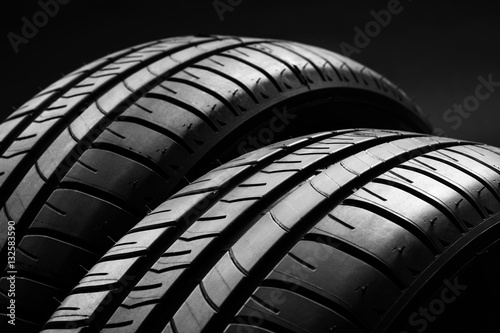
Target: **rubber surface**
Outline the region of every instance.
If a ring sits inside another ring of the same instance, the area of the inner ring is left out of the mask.
[[[67,332],[310,332],[400,332],[409,324],[409,331],[430,330],[437,317],[430,314],[432,320],[419,317],[419,309],[426,303],[439,316],[446,309],[452,323],[444,321],[444,328],[470,331],[471,323],[487,325],[486,317],[496,318],[499,308],[497,303],[485,302],[500,296],[498,259],[500,252],[500,149],[479,144],[406,132],[383,130],[344,130],[335,132],[324,132],[271,145],[231,161],[207,173],[171,197],[135,226],[107,252],[71,292],[45,326],[44,333]],[[482,287],[482,298],[466,292]],[[455,313],[461,313],[458,328]],[[476,274],[479,266],[487,274]]]
[[[348,125],[392,127],[426,132],[430,130],[406,95],[380,75],[344,57],[315,47],[285,41],[213,36],[188,36],[157,41],[134,47],[100,59],[68,75],[38,94],[0,124],[0,244],[2,260],[7,256],[6,239],[8,220],[16,223],[17,321],[36,327],[44,322],[67,293],[106,250],[132,226],[176,190],[220,163],[245,152],[284,138]],[[1,313],[4,313],[8,283],[4,274],[0,282]],[[32,301],[32,293],[37,293],[37,302]]]

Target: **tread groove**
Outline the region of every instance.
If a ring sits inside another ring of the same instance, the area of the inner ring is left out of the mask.
[[[396,224],[409,232],[422,242],[435,256],[441,253],[439,249],[429,236],[419,227],[410,221],[387,209],[374,203],[355,199],[345,199],[342,204],[344,206],[348,206],[365,209]]]
[[[150,252],[146,249],[142,249],[140,250],[136,250],[132,252],[123,253],[117,254],[104,255],[97,263],[109,262],[110,261],[121,260],[126,259],[135,258],[143,256],[147,256]]]
[[[194,150],[186,143],[180,137],[169,130],[156,124],[150,122],[146,120],[140,118],[125,116],[120,116],[116,119],[117,121],[134,123],[148,128],[149,129],[164,135],[171,139],[186,151],[190,154],[194,154]]]
[[[42,228],[35,227],[28,230],[27,235],[32,236],[38,236],[51,238],[59,241],[65,243],[78,247],[94,255],[99,256],[99,251],[92,245],[80,239],[62,232],[57,231],[52,229]]]
[[[437,173],[431,173],[426,170],[417,168],[409,165],[399,165],[398,168],[409,170],[419,173],[421,173],[431,178],[452,189],[458,193],[469,202],[469,203],[479,214],[483,219],[487,216],[486,212],[482,209],[480,205],[472,195],[468,193],[463,189],[459,186],[446,179],[436,172]]]
[[[234,116],[238,116],[240,115],[238,111],[221,95],[216,92],[201,85],[195,82],[187,80],[180,78],[173,77],[169,77],[166,81],[181,83],[195,88],[200,90],[210,95],[221,102]]]
[[[278,91],[278,92],[282,93],[283,91],[276,80],[266,71],[262,68],[256,65],[251,62],[238,57],[230,54],[224,53],[226,54],[221,54],[220,56],[232,59],[245,64],[253,68],[258,71],[262,74],[275,86]]]
[[[219,130],[210,117],[201,111],[194,107],[178,99],[174,98],[170,96],[161,94],[148,92],[142,97],[149,98],[160,100],[170,103],[179,107],[193,114],[199,118],[207,124],[214,132],[218,132]]]
[[[345,81],[345,79],[340,73],[336,67],[326,58],[314,50],[310,49],[307,49],[307,52],[308,51],[324,60],[326,64],[327,64],[333,69],[340,81]],[[306,50],[300,43],[293,43],[293,45],[294,45],[301,49]],[[340,59],[336,58],[338,61],[342,61]]]
[[[178,264],[178,265],[166,267],[167,268],[157,269],[152,268],[148,270],[150,271],[159,274],[169,271],[171,271],[181,269],[189,268],[192,266],[189,264]]]
[[[347,223],[343,221],[337,217],[330,213],[326,215],[333,220],[351,230],[357,229],[356,228]]]
[[[251,297],[249,297],[261,306],[272,312],[276,315],[279,314],[280,311],[278,310],[270,304],[266,302],[260,298],[254,295],[251,295]]]
[[[500,195],[494,188],[490,183],[477,174],[476,174],[467,168],[462,166],[457,163],[453,163],[444,159],[438,158],[439,157],[423,155],[422,157],[424,158],[433,159],[433,160],[441,162],[457,169],[465,173],[470,176],[470,177],[475,179],[488,189],[496,199],[500,202]]]
[[[407,178],[391,170],[391,171],[387,172],[397,177],[398,178],[403,180],[411,184],[415,183],[414,182]]]
[[[391,281],[397,287],[402,290],[406,288],[405,284],[383,260],[359,247],[355,244],[352,244],[337,237],[322,235],[324,234],[317,234],[313,232],[308,232],[302,239],[332,247],[366,263],[381,273]]]
[[[92,186],[85,184],[77,182],[69,181],[62,181],[59,186],[59,188],[64,189],[68,189],[73,190],[84,193],[110,203],[120,208],[126,212],[134,216],[138,217],[143,215],[136,209],[132,205],[128,203],[124,200],[110,193]]]
[[[89,165],[79,160],[78,160],[75,162],[91,172],[95,174],[96,172],[97,174],[98,170],[89,166]]]
[[[174,198],[178,198],[193,195],[197,194],[201,194],[211,192],[216,192],[220,190],[220,187],[218,186],[213,186],[205,188],[193,190],[180,193],[172,195],[170,198],[172,199]]]
[[[308,84],[306,80],[302,75],[299,70],[298,70],[291,65],[286,61],[276,56],[266,52],[258,48],[255,48],[246,46],[243,48],[246,48],[259,52],[268,56],[280,62],[286,66],[296,77],[299,82],[304,86],[308,86]]]
[[[137,227],[132,228],[131,230],[127,232],[127,234],[131,234],[144,231],[158,229],[169,227],[173,227],[177,225],[177,221],[165,221],[167,222],[152,224],[154,225],[149,225],[145,226]]]
[[[213,310],[214,310],[217,314],[220,310],[213,300],[210,297],[207,292],[203,283],[203,281],[200,281],[198,285],[199,285],[200,290],[205,300]]]
[[[258,187],[265,186],[268,184],[266,183],[256,183],[252,184],[246,183],[248,184],[241,184],[237,186],[243,188],[252,187]]]
[[[231,260],[231,261],[238,270],[246,277],[248,277],[249,276],[249,272],[244,269],[243,266],[239,263],[235,257],[233,252],[232,249],[229,249],[228,254],[229,252],[229,256]]]
[[[282,45],[281,43],[277,42],[271,42],[269,43],[273,45],[279,47],[288,51],[300,57],[308,62],[315,70],[323,81],[327,81],[326,80],[323,73],[321,71],[312,60],[309,59],[305,56],[293,50]]]
[[[500,175],[500,170],[499,170],[496,168],[483,161],[465,153],[458,150],[448,149],[444,149],[462,155],[471,159],[483,165]]]
[[[127,321],[115,323],[110,323],[105,325],[104,328],[105,329],[118,328],[128,326],[132,324],[133,322],[133,320],[129,320]],[[61,308],[58,309],[61,310]]]
[[[93,143],[93,149],[108,151],[124,157],[133,161],[151,170],[160,176],[166,181],[170,180],[170,175],[159,165],[154,161],[130,149],[128,149],[109,143],[103,142]],[[98,171],[94,169],[96,173]]]
[[[132,290],[135,291],[150,290],[155,289],[162,286],[162,283],[155,283],[155,284],[135,286],[134,287]]]
[[[288,252],[287,255],[295,261],[299,263],[301,265],[312,271],[315,271],[317,267],[314,266],[308,263],[304,260],[303,260],[299,257],[295,255],[291,252]]]
[[[286,290],[301,296],[305,298],[314,303],[318,303],[335,312],[345,319],[347,321],[351,323],[354,327],[358,327],[361,331],[368,332],[369,330],[364,323],[363,323],[348,309],[340,304],[329,299],[316,293],[311,292],[305,288],[299,285],[283,281],[271,280],[265,280],[262,285],[268,287],[273,287],[273,288]]]
[[[259,104],[259,102],[252,90],[242,82],[231,76],[223,72],[217,70],[213,68],[202,65],[196,64],[191,66],[191,67],[210,72],[220,76],[230,81],[235,84],[248,94],[248,96],[252,99],[255,104]]]
[[[214,238],[219,236],[219,233],[207,233],[196,236],[190,237],[179,237],[178,239],[183,241],[186,242],[196,241],[196,240],[208,238]]]
[[[45,206],[49,207],[52,210],[62,216],[66,216],[66,212],[63,211],[59,209],[53,205],[49,202],[47,201],[45,204]]]
[[[288,233],[290,230],[289,228],[284,225],[284,224],[280,222],[272,212],[273,211],[269,211],[271,218],[276,225],[277,225],[283,230]]]
[[[428,196],[409,186],[405,184],[380,178],[375,178],[372,182],[386,185],[398,188],[411,194],[426,202],[438,210],[446,216],[455,226],[461,233],[467,232],[467,227],[461,224],[459,220],[451,210],[444,204]]]
[[[183,250],[185,251],[170,252],[166,252],[162,255],[160,256],[163,258],[167,257],[182,256],[188,254],[192,252],[191,250]]]

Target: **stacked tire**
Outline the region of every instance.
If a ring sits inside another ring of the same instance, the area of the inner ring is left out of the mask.
[[[0,165],[1,236],[15,222],[16,327],[26,331],[61,332],[381,332],[449,329],[479,331],[492,323],[499,308],[480,303],[500,294],[498,260],[500,249],[500,149],[479,144],[429,136],[431,129],[416,106],[394,85],[371,70],[337,54],[311,46],[284,41],[220,36],[187,36],[148,43],[110,55],[72,73],[38,94],[0,125],[1,152]],[[8,266],[0,283],[3,326],[12,328],[8,311],[10,282]],[[10,257],[7,235],[0,239],[3,259]]]

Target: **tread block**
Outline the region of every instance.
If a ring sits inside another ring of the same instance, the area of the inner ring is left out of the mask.
[[[77,238],[92,245],[94,248],[99,249],[101,254],[114,244],[113,240],[118,240],[123,234],[124,225],[133,226],[136,218],[112,203],[86,193],[71,189],[57,189],[52,193],[47,202],[37,215],[31,226],[33,228],[47,229],[52,230]]]
[[[205,325],[216,312],[209,304],[203,296],[199,286],[192,293],[188,299],[180,308],[174,316],[173,319],[176,323],[176,330],[180,333],[200,333]]]
[[[411,233],[397,224],[368,210],[349,205],[349,206],[340,205],[313,227],[310,232],[314,238],[320,235],[342,240],[375,257],[389,267],[405,285],[409,285],[416,277],[414,273],[423,270],[434,258],[434,254]],[[352,227],[347,229],[344,224]],[[344,222],[339,224],[338,220]]]
[[[144,156],[154,162],[168,174],[178,173],[183,174],[189,165],[194,162],[192,156],[188,153],[172,139],[162,134],[142,125],[129,122],[118,121],[113,123],[94,141],[94,145],[98,145],[104,143],[115,145]],[[176,159],[186,162],[186,166],[171,162]]]
[[[63,179],[63,182],[75,182],[103,190],[123,200],[136,209],[140,211],[144,209],[146,205],[156,206],[160,202],[156,202],[161,195],[161,188],[166,186],[166,181],[161,177],[148,168],[137,162],[112,152],[98,149],[88,149],[81,157],[78,163],[73,166]]]
[[[61,288],[69,289],[76,283],[81,275],[81,271],[86,272],[98,258],[98,255],[79,246],[69,243],[69,240],[62,240],[54,237],[43,235],[26,235],[19,244],[16,255],[16,268],[24,272],[29,272],[57,282]],[[73,258],[79,258],[76,260],[70,260]]]
[[[339,330],[347,332],[363,332],[364,330],[334,311],[322,304],[312,301],[306,297],[289,290],[278,289],[266,287],[259,287],[254,294],[254,298],[249,299],[238,313],[234,321],[241,324],[231,324],[225,332],[235,332],[230,328],[242,325],[241,328],[249,327],[252,331],[256,328],[256,333],[263,329],[270,328],[263,332],[275,332],[276,328],[288,332],[327,332],[332,330]],[[274,312],[268,308],[271,302],[275,308]],[[263,300],[265,305],[254,299]],[[279,316],[275,313],[279,311]]]
[[[36,123],[34,122],[29,125],[9,147],[2,156],[6,158],[21,152],[28,151],[43,137],[43,133],[45,133],[56,123],[61,120],[59,118],[55,118],[53,119],[49,119],[41,123]]]
[[[397,212],[426,232],[435,241],[443,244],[450,244],[461,238],[461,231],[453,224],[448,223],[448,217],[443,214],[441,207],[432,205],[427,201],[415,196],[408,192],[396,187],[389,188],[389,185],[378,183],[370,183],[364,186],[374,193],[378,193],[383,194],[388,193],[391,195],[385,195],[386,201],[382,204],[388,209]],[[378,177],[382,178],[386,177],[395,180],[389,172]],[[370,196],[365,195],[359,190],[356,195],[367,198]]]
[[[421,173],[401,167],[397,167],[395,170],[404,177],[410,179],[414,182],[413,185],[419,188],[430,196],[434,197],[445,198],[445,203],[464,223],[469,228],[476,225],[482,221],[483,219],[479,213],[475,210],[465,198],[453,189],[444,184]],[[407,165],[405,162],[401,165]]]
[[[30,169],[25,177],[25,181],[21,182],[11,195],[6,201],[5,206],[9,213],[10,218],[17,223],[21,218],[27,208],[32,202],[39,190],[45,185],[45,181],[41,178],[35,166]]]
[[[25,118],[30,117],[27,113],[26,115],[12,119],[8,119],[0,124],[0,143],[4,140],[7,135],[18,126],[20,122],[24,121]]]
[[[77,160],[84,147],[85,146],[75,141],[68,129],[65,129],[47,149],[43,155],[38,159],[37,164],[41,173],[45,179],[49,179],[55,172],[58,181],[62,180],[62,176],[65,170]],[[59,166],[62,169],[57,170]],[[75,146],[78,149],[74,150]]]
[[[16,291],[18,292],[22,290],[37,290],[37,295],[31,295],[31,302],[16,302],[16,328],[17,326],[17,318],[29,318],[38,325],[42,325],[45,320],[53,311],[53,307],[58,305],[58,302],[64,298],[66,294],[64,290],[58,288],[47,284],[43,282],[35,280],[19,275],[16,276]],[[0,277],[0,290],[7,290],[8,282],[5,277]]]

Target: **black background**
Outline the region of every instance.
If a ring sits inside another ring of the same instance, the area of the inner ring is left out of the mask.
[[[365,24],[373,19],[369,11],[386,9],[388,1],[266,1],[244,0],[231,11],[225,12],[223,22],[219,18],[212,0],[200,1],[105,1],[73,0],[59,8],[59,13],[49,20],[28,43],[19,46],[19,53],[15,53],[7,37],[8,32],[19,34],[23,25],[21,19],[24,15],[31,21],[34,14],[41,9],[36,1],[21,1],[3,2],[2,8],[3,36],[1,119],[20,106],[39,91],[61,77],[88,62],[120,49],[156,39],[189,34],[220,34],[287,39],[320,46],[339,52],[341,42],[354,44],[354,26],[364,30]],[[353,54],[352,58],[383,74],[404,89],[421,107],[433,125],[442,129],[446,136],[473,140],[500,146],[500,86],[488,99],[481,101],[478,109],[455,130],[443,120],[443,113],[455,103],[462,103],[467,96],[474,94],[479,74],[486,78],[491,73],[495,82],[500,82],[500,10],[497,1],[435,1],[401,0],[402,12],[392,16],[390,24],[381,30],[359,54]]]

